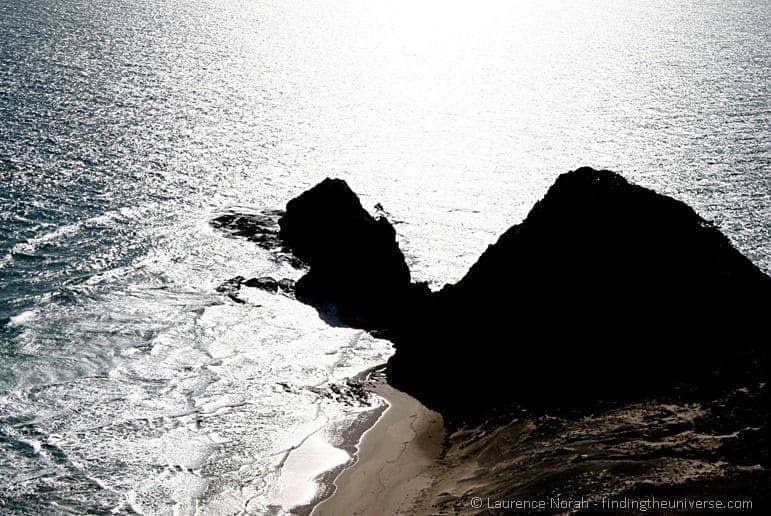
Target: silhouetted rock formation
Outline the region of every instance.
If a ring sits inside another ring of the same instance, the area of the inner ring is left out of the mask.
[[[408,297],[411,290],[410,273],[395,238],[395,231],[385,218],[374,219],[361,205],[358,198],[343,180],[327,179],[288,203],[286,213],[279,221],[281,239],[292,252],[310,266],[310,271],[295,284],[296,298],[315,307],[330,321],[370,329],[390,327],[399,316],[403,301]]]
[[[405,323],[396,340],[396,353],[389,364],[389,380],[444,413],[463,417],[513,401],[539,406],[568,406],[598,399],[617,400],[652,394],[675,394],[673,388],[704,393],[765,372],[764,319],[771,297],[771,279],[733,248],[727,238],[684,203],[632,184],[613,172],[583,168],[560,176],[523,222],[507,230],[496,243],[488,248],[461,281],[428,298],[419,316]]]
[[[764,318],[769,308],[771,279],[733,248],[727,238],[683,203],[630,183],[615,173],[584,168],[560,176],[523,222],[510,228],[480,258],[461,281],[432,294],[422,285],[410,285],[410,275],[389,222],[371,217],[343,181],[328,179],[290,202],[280,222],[280,238],[311,270],[296,285],[297,298],[356,327],[387,330],[397,349],[388,366],[389,381],[453,420],[469,419],[515,403],[535,407],[583,405],[599,400],[621,400],[649,395],[704,396],[740,382],[766,381],[767,371]]]

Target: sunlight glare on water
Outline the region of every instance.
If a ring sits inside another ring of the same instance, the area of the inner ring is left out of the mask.
[[[281,476],[282,457],[314,430],[337,447],[335,429],[362,418],[369,408],[346,406],[320,394],[325,386],[385,361],[390,345],[349,328],[330,328],[309,308],[286,297],[253,291],[238,305],[214,290],[221,282],[236,275],[298,278],[302,273],[247,241],[229,238],[208,224],[219,213],[281,208],[291,198],[328,175],[346,179],[368,209],[381,202],[394,224],[415,278],[437,287],[458,279],[498,234],[521,219],[559,174],[583,165],[611,168],[638,182],[685,201],[720,226],[740,249],[766,271],[771,270],[771,145],[769,141],[770,11],[763,0],[653,1],[437,2],[198,0],[85,1],[11,0],[0,4],[0,495],[2,513],[137,512],[150,514],[284,511],[311,501],[319,479]],[[339,464],[341,450],[321,454],[321,469]]]

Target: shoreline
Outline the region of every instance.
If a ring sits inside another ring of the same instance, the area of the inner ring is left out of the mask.
[[[306,479],[317,486],[316,492],[310,500],[291,506],[288,510],[289,514],[300,516],[309,516],[319,504],[331,497],[336,489],[335,481],[342,472],[356,463],[361,439],[378,422],[389,407],[388,401],[384,397],[382,402],[378,402],[378,406],[360,413],[354,420],[342,421],[326,428],[326,432],[334,434],[336,438],[322,437],[322,442],[336,450],[346,453],[350,457],[343,462],[320,473],[314,478],[310,476]],[[374,385],[386,381],[378,376],[387,366],[383,363],[368,368],[350,377],[352,381],[360,382],[366,391],[380,396],[374,389]],[[290,475],[302,475],[308,473],[303,465],[299,465]],[[301,444],[295,450],[301,450],[305,444]]]
[[[350,459],[345,462],[322,473],[316,478],[315,482],[319,487],[314,497],[310,502],[291,508],[290,513],[299,516],[308,516],[313,514],[316,507],[333,496],[337,488],[335,482],[342,472],[356,464],[358,455],[358,448],[361,438],[381,419],[383,414],[388,409],[387,404],[370,411],[366,412],[350,425],[340,425],[340,432],[339,437],[344,444],[334,446],[350,455]]]
[[[417,502],[422,492],[434,482],[433,472],[442,449],[445,433],[442,416],[426,408],[414,398],[392,387],[383,380],[378,380],[369,390],[386,400],[387,406],[375,423],[363,433],[355,447],[353,461],[336,473],[331,484],[332,494],[316,504],[310,512],[311,516],[321,516],[343,514],[358,515],[407,514]]]

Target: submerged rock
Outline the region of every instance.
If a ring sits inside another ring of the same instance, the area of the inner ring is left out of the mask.
[[[215,288],[216,291],[224,294],[233,301],[239,304],[245,304],[244,300],[237,296],[241,287],[244,283],[245,278],[239,275],[225,281]]]
[[[262,247],[270,249],[280,247],[280,240],[278,237],[277,219],[284,213],[281,211],[274,210],[254,213],[244,213],[230,212],[222,214],[214,218],[211,222],[212,226],[222,230],[234,236],[244,237],[252,241],[257,243]]]
[[[600,400],[621,400],[649,395],[704,396],[734,384],[768,377],[763,321],[771,298],[771,279],[733,248],[727,238],[684,203],[629,183],[616,173],[583,168],[560,176],[523,222],[507,230],[458,283],[431,294],[425,285],[412,284],[392,226],[383,216],[375,220],[343,181],[328,179],[291,201],[279,223],[282,242],[311,268],[296,284],[297,298],[348,325],[386,331],[397,349],[388,366],[388,380],[452,420],[470,419],[517,403],[539,408],[584,405]]]
[[[229,279],[225,281],[215,288],[216,291],[222,293],[232,293],[238,291],[243,283],[245,279],[244,277],[239,275]]]
[[[305,265],[301,260],[286,250],[279,235],[278,219],[285,213],[281,210],[265,210],[256,212],[241,212],[229,211],[212,219],[209,224],[230,236],[244,238],[271,252],[274,260],[280,263],[287,263],[299,269]]]

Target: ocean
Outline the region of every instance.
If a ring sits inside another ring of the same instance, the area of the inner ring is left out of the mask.
[[[319,475],[350,460],[341,436],[378,407],[341,403],[324,390],[388,359],[391,344],[357,330],[329,326],[311,309],[286,296],[250,289],[242,305],[217,292],[216,286],[235,275],[298,278],[304,273],[260,247],[217,230],[209,223],[221,213],[273,211],[326,176],[346,179],[370,211],[378,202],[393,223],[414,277],[436,288],[459,279],[487,245],[524,216],[559,174],[585,165],[617,171],[633,181],[686,202],[726,233],[737,247],[768,273],[771,269],[771,13],[765,0],[650,1],[438,2],[203,0],[4,0],[0,5],[0,514],[192,514],[283,513],[312,502],[322,486]]]

